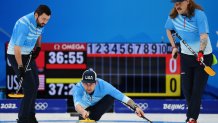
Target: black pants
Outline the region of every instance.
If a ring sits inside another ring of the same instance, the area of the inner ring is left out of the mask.
[[[39,83],[38,72],[37,67],[35,61],[36,60],[31,60],[30,64],[29,65],[28,69],[25,73],[24,78],[22,85],[22,89],[23,89],[24,96],[21,101],[18,117],[19,119],[19,123],[31,123],[32,120],[30,120],[35,118],[35,100],[36,100]],[[16,75],[18,75],[19,71],[18,70],[18,66],[14,55],[7,55],[8,57],[8,59],[14,70]],[[29,58],[29,55],[22,55],[22,59],[23,65],[27,65],[26,64]]]
[[[113,105],[114,101],[114,98],[109,95],[104,96],[98,103],[97,103],[93,106],[88,107],[86,110],[89,111],[90,115],[89,113],[89,118],[96,121],[100,120],[100,119],[104,113],[105,113],[111,109]],[[84,119],[80,116],[79,119],[80,120]]]
[[[204,67],[197,62],[195,57],[190,55],[181,54],[181,65],[182,69],[181,74],[182,85],[183,93],[186,99],[187,107],[188,105],[188,110],[186,114],[187,115],[187,119],[192,118],[196,119],[197,121],[200,111],[201,99],[205,88],[207,83],[208,78],[208,74],[204,71]],[[211,66],[212,62],[212,54],[210,54],[204,56],[204,62],[207,66]]]

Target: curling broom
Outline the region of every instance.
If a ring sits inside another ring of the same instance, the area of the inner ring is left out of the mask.
[[[178,34],[178,33],[173,30],[171,30],[171,33],[176,35],[187,48],[193,53],[195,57],[197,57],[197,53],[185,42],[186,41],[182,39]],[[200,61],[203,66],[204,66],[204,70],[208,75],[213,76],[217,73],[212,69],[212,68],[208,66],[201,60],[202,61]]]
[[[8,94],[8,97],[15,98],[23,98],[24,96],[24,94],[23,93],[19,93],[19,89],[20,90],[22,86],[23,78],[20,78],[19,82],[18,85],[19,83],[18,88],[15,93],[12,93]],[[32,58],[32,54],[31,52],[29,58],[25,67],[25,72],[26,72],[29,66],[30,62]]]

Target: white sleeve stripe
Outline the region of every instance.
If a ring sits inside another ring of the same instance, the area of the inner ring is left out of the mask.
[[[37,37],[27,37],[28,40],[37,39]]]
[[[42,31],[41,29],[37,29],[32,23],[31,24],[29,20],[26,16],[22,19],[24,20],[28,23],[33,30],[37,30],[40,34]]]
[[[27,25],[25,26],[29,26],[22,20],[18,21],[22,24]]]
[[[178,30],[186,32],[192,32],[186,29],[185,31],[183,28],[182,28],[175,27],[177,31]]]
[[[197,27],[193,25],[187,21],[186,20],[186,24],[188,27],[197,29]],[[182,20],[183,20],[182,16],[179,16],[179,19]]]
[[[184,29],[182,26],[175,23],[174,26],[175,24],[175,28],[180,28],[180,30],[184,30]],[[189,32],[195,31],[187,28],[185,28],[185,30],[187,30]]]
[[[30,23],[29,19],[25,16],[24,15],[23,20],[25,20],[29,25]]]
[[[175,19],[173,22],[176,26],[184,28],[183,27],[182,24],[183,26],[183,21],[182,23],[179,19]],[[198,29],[195,27],[191,27],[187,25],[187,22],[186,24],[186,30],[188,27],[188,30],[192,31],[193,29],[193,31]]]
[[[27,23],[35,30],[36,30],[36,27],[31,23],[29,19],[25,16],[23,19],[26,20]]]
[[[38,34],[29,33],[28,36],[31,37],[38,37],[40,35]]]
[[[122,100],[122,102],[126,103],[127,105],[127,102],[131,99],[129,97],[125,96],[124,96]]]

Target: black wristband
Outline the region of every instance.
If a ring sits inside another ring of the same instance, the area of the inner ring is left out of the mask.
[[[21,67],[23,67],[23,65],[18,65],[18,69]]]
[[[204,54],[204,52],[205,51],[201,50],[198,52]]]
[[[41,51],[41,47],[36,47],[36,50],[37,52]]]
[[[134,103],[132,106],[132,107],[135,111],[137,107],[138,109],[138,107],[139,106]]]

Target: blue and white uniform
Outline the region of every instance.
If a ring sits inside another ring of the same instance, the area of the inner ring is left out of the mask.
[[[208,79],[208,74],[204,71],[204,67],[201,66],[197,61],[195,56],[193,56],[194,54],[190,52],[188,48],[180,41],[181,51],[180,57],[181,57],[180,61],[181,65],[181,76],[183,95],[185,96],[188,109],[186,113],[186,118],[187,116],[186,122],[191,118],[197,120],[200,112],[201,99]],[[200,48],[200,35],[203,34],[208,34],[209,32],[208,24],[206,15],[205,14],[202,10],[196,9],[195,8],[194,14],[191,18],[178,14],[176,18],[172,19],[168,17],[165,27],[168,30],[175,30],[187,43],[196,53],[199,52]],[[209,66],[211,66],[212,62],[212,50],[211,43],[209,37],[208,38],[208,43],[205,50],[204,51],[204,63]]]
[[[44,28],[37,28],[37,24],[36,20],[34,16],[34,12],[31,13],[22,17],[16,22],[14,27],[12,36],[8,45],[7,54],[8,59],[16,74],[17,75],[21,74],[19,68],[18,70],[18,65],[15,57],[14,48],[15,46],[19,46],[21,48],[21,52],[23,65],[26,65],[29,58],[29,55],[35,46],[37,40],[42,33]],[[35,107],[35,101],[37,97],[37,93],[39,84],[38,71],[35,60],[31,60],[28,67],[28,71],[25,72],[25,76],[22,83],[23,92],[25,96],[22,99],[20,106],[18,115],[19,121],[19,122],[29,123],[29,120],[31,120],[35,118],[35,110],[34,105]]]
[[[8,46],[7,54],[14,55],[14,46],[20,46],[21,48],[21,54],[24,55],[30,54],[30,53],[33,49],[39,36],[43,33],[43,29],[45,28],[37,28],[37,25],[36,20],[34,16],[34,12],[31,13],[20,18],[16,23],[13,30],[13,33]]]
[[[79,104],[80,105],[85,109],[90,106],[92,106],[94,105],[104,97],[104,96],[109,95],[115,98],[116,99],[121,101],[127,104],[127,102],[131,99],[125,95],[118,90],[110,84],[107,82],[99,78],[97,78],[96,86],[93,94],[91,95],[88,94],[85,90],[82,84],[82,82],[77,83],[73,90],[74,106],[75,104],[75,106]]]
[[[178,15],[176,18],[172,19],[169,16],[165,25],[165,28],[169,30],[175,30],[187,43],[195,52],[198,52],[200,48],[200,34],[209,33],[209,30],[207,18],[204,12],[198,9],[195,9],[195,14],[193,17],[189,18],[185,16],[183,16],[179,14]],[[181,53],[188,55],[194,55],[188,49],[182,42],[180,42],[181,48]],[[212,53],[212,49],[210,39],[208,36],[208,43],[204,52],[205,55]]]

